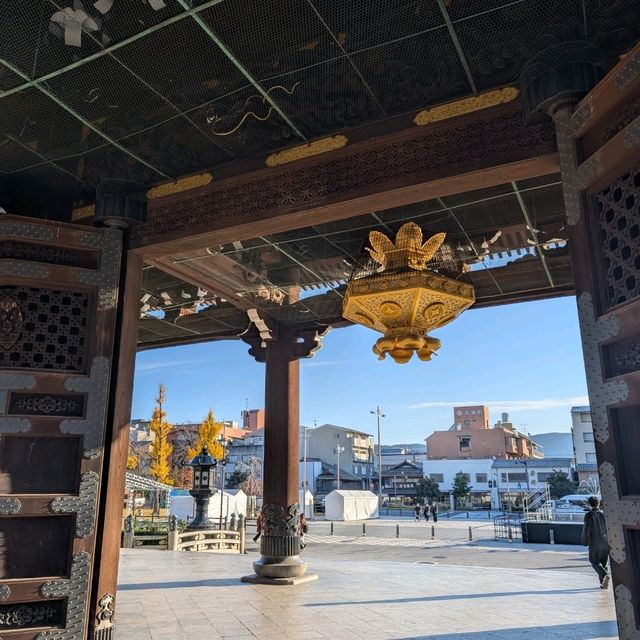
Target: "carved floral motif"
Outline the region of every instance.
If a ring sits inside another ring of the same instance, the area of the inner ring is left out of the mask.
[[[8,295],[4,295],[0,300],[0,347],[7,351],[13,347],[17,341],[21,333],[24,319],[20,307],[14,298]]]

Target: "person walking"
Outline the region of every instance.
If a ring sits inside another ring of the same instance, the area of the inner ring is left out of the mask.
[[[420,518],[421,509],[419,504],[416,504],[414,511],[415,511],[415,520],[419,522]]]
[[[435,524],[438,520],[438,508],[437,503],[434,502],[430,504],[430,511],[434,522]]]
[[[260,537],[262,533],[262,514],[260,513],[257,518],[256,522],[256,526],[257,532],[253,539],[254,542],[257,542]]]
[[[607,589],[609,585],[610,577],[607,568],[609,552],[609,546],[607,538],[605,518],[603,512],[599,509],[600,504],[599,499],[594,496],[588,497],[588,502],[590,509],[585,515],[582,533],[582,544],[589,547],[589,560],[600,580],[600,588]]]
[[[304,512],[300,514],[299,523],[300,549],[304,549],[306,546],[305,539],[305,535],[308,531],[308,526]]]
[[[429,520],[429,518],[430,510],[429,505],[425,505],[423,510],[423,514],[426,522],[430,521]]]

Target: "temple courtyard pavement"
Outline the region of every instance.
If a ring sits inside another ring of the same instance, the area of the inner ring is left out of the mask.
[[[118,600],[118,640],[259,639],[408,640],[601,640],[617,638],[612,592],[600,589],[583,547],[494,542],[491,529],[483,522],[439,522],[436,541],[431,539],[430,524],[401,522],[401,538],[395,538],[395,522],[367,523],[367,536],[361,536],[361,524],[335,524],[333,537],[328,523],[314,522],[304,552],[310,571],[319,574],[319,581],[288,588],[243,584],[238,578],[252,572],[251,563],[260,556],[249,536],[246,556],[123,548],[120,564]],[[473,527],[473,542],[462,539]]]

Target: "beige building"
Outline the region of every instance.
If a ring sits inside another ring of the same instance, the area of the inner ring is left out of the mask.
[[[483,406],[475,407],[454,407],[454,423],[447,431],[436,431],[426,439],[428,460],[447,459],[491,459],[534,458],[539,459],[544,457],[541,448],[526,435],[518,431],[509,420],[508,414],[503,413],[500,421],[490,428],[488,407]]]
[[[249,431],[257,431],[265,427],[265,413],[264,409],[247,409],[242,411],[242,429]]]
[[[307,430],[307,457],[332,465],[339,465],[341,472],[346,472],[362,479],[363,488],[369,488],[369,483],[373,475],[373,438],[370,434],[329,424],[325,424],[315,428]]]

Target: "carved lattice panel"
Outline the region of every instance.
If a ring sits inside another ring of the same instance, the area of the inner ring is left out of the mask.
[[[640,167],[619,178],[608,188],[597,195],[599,224],[603,255],[606,286],[606,304],[607,308],[622,304],[640,295]]]
[[[0,601],[0,636],[19,631],[20,638],[85,639],[90,631],[91,574],[101,572],[95,560],[103,469],[111,370],[121,255],[121,231],[78,227],[11,216],[0,216]]]
[[[86,293],[20,286],[0,286],[0,300],[13,310],[11,318],[2,328],[2,335],[12,332],[0,350],[0,368],[41,369],[80,372],[84,366],[84,351],[87,335],[87,326],[89,307],[89,297]]]

